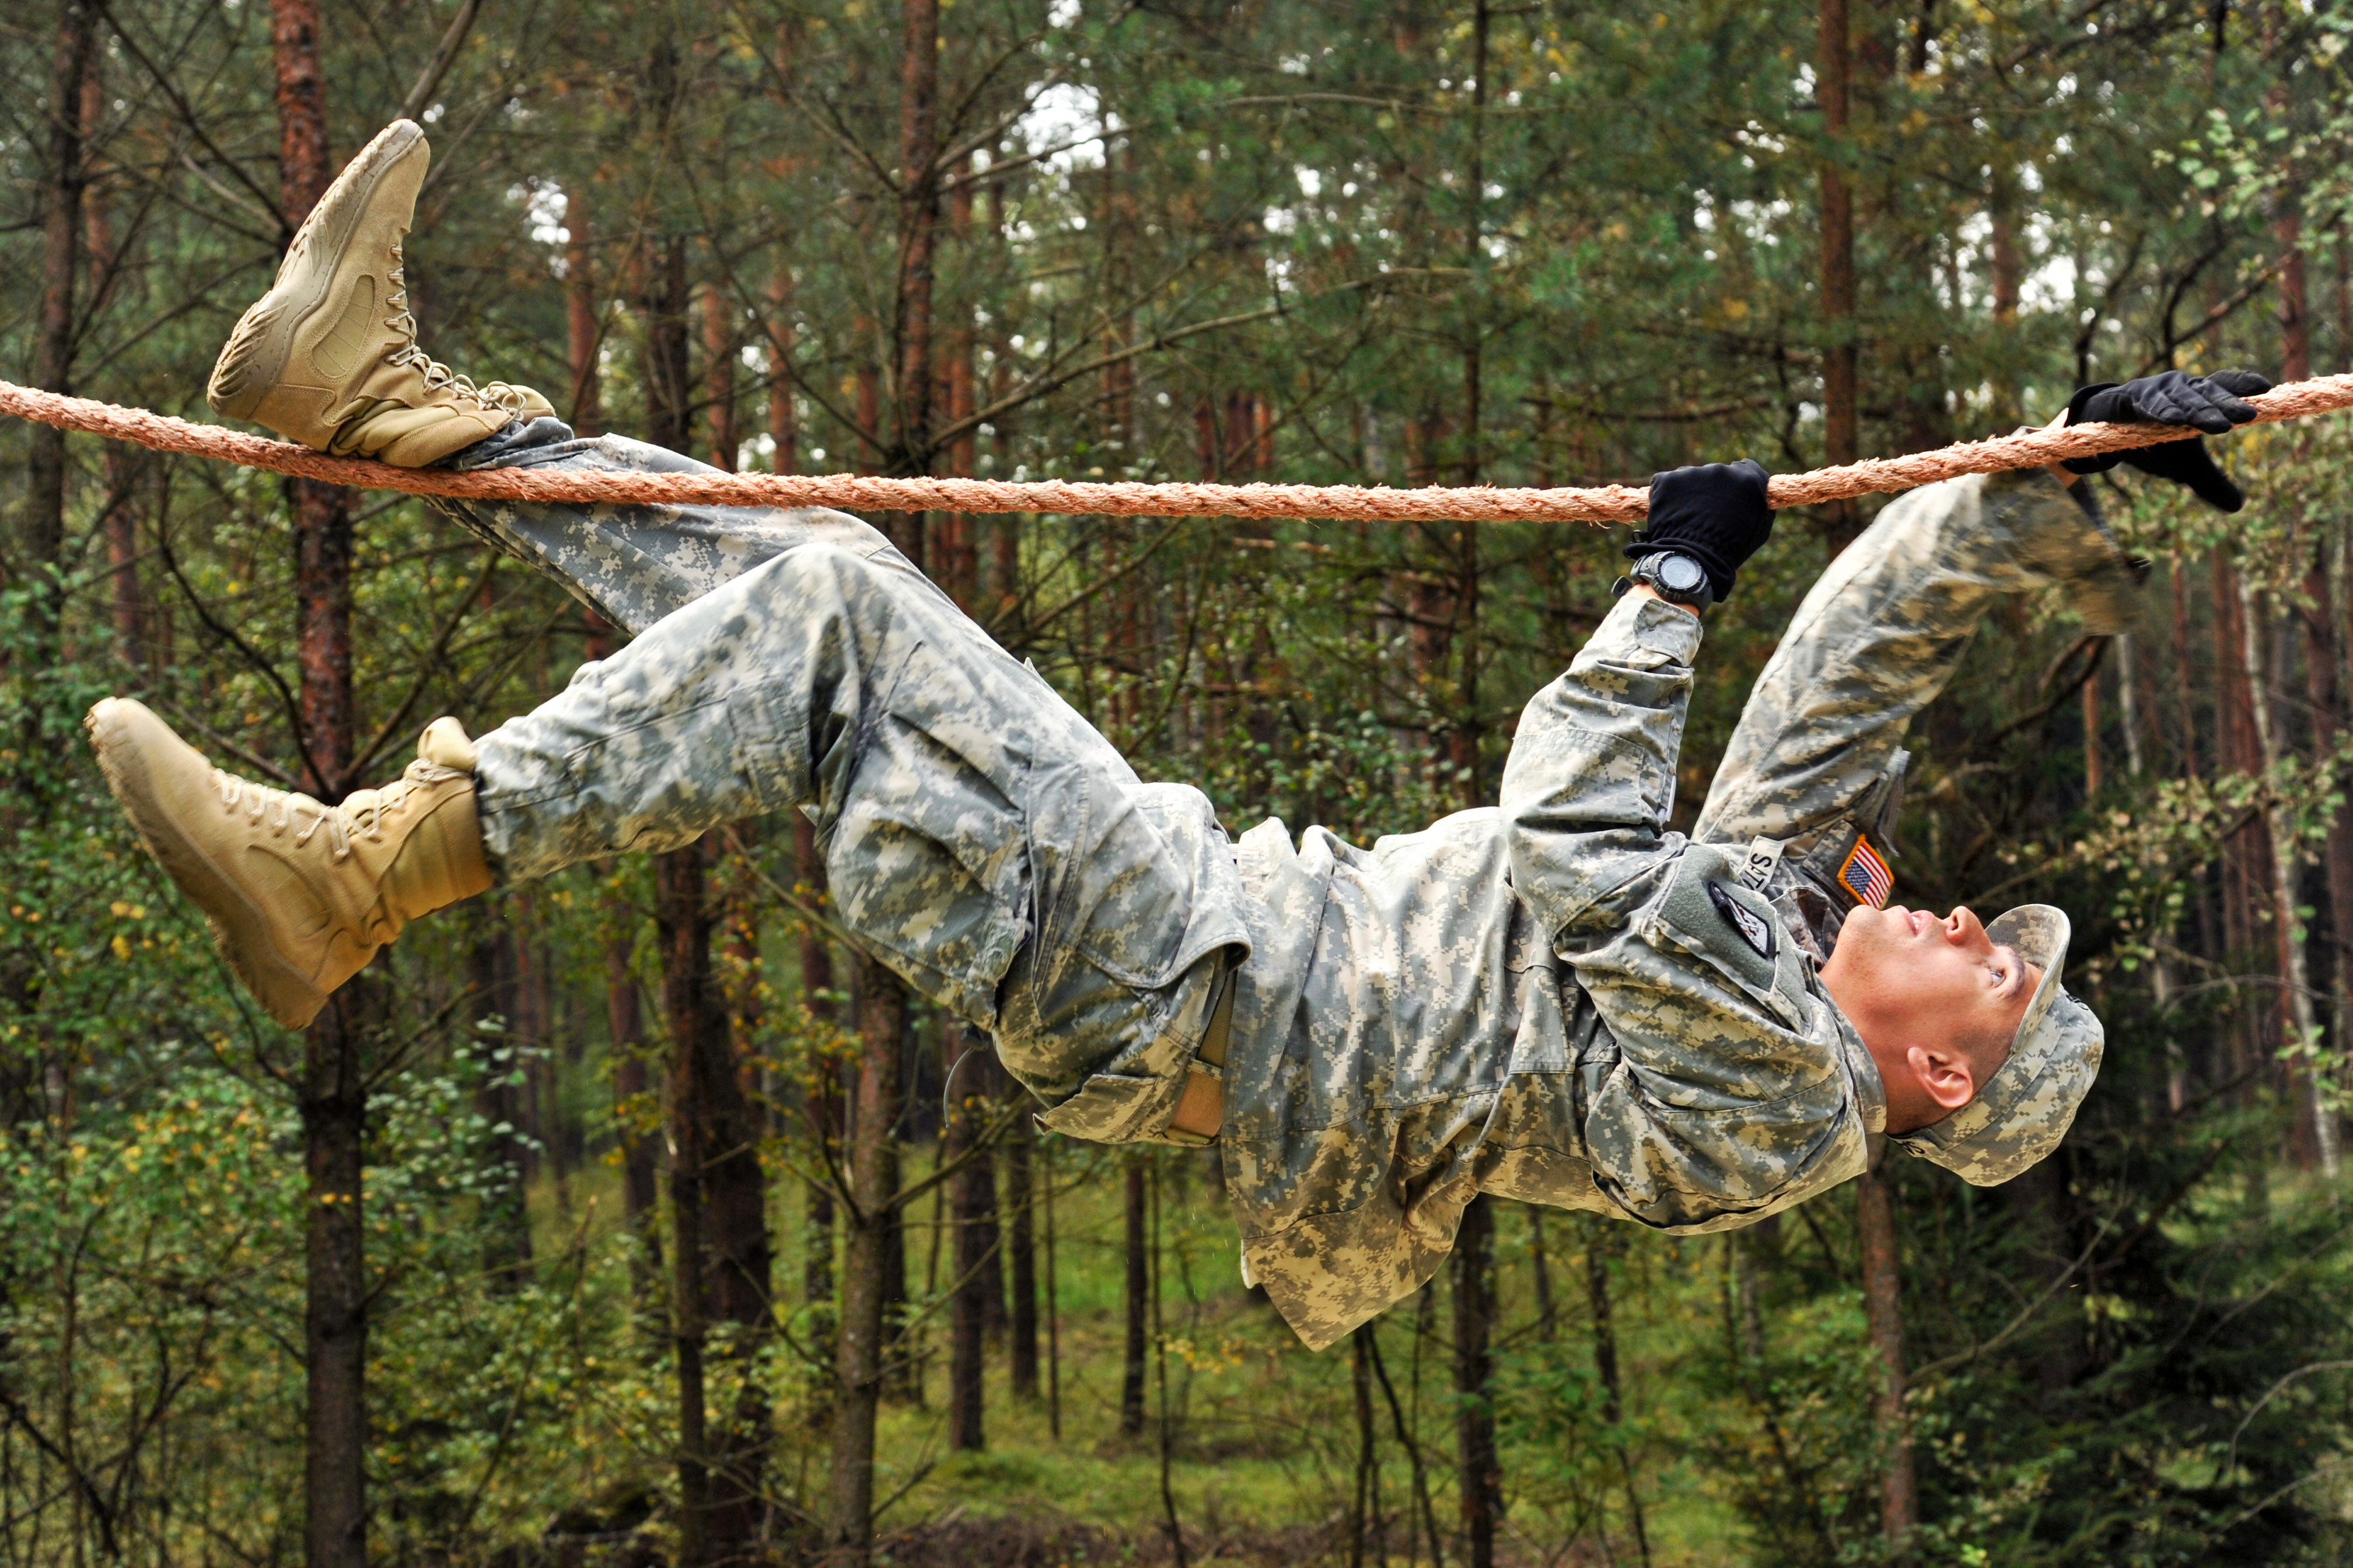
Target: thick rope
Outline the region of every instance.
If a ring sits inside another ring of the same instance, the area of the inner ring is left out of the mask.
[[[1647,488],[1623,485],[1553,489],[1470,487],[1399,490],[1384,487],[1047,481],[1022,483],[969,479],[750,474],[619,473],[510,468],[459,473],[335,458],[301,447],[136,409],[27,389],[0,380],[0,412],[165,451],[217,459],[342,485],[435,496],[545,502],[841,508],[845,510],[1410,521],[1628,521],[1646,515]],[[1768,499],[1777,510],[1910,489],[1959,476],[2044,466],[2058,460],[2188,438],[2195,430],[2151,425],[2089,424],[2036,430],[1770,479]],[[2278,422],[2353,407],[2353,375],[2334,375],[2285,385],[2247,400],[2258,407],[2257,422]]]

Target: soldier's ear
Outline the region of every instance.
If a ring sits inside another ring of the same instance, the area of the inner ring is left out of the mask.
[[[1907,1048],[1905,1058],[1919,1086],[1932,1101],[1948,1112],[1968,1104],[1978,1088],[1975,1068],[1965,1053],[1954,1046],[1926,1047],[1915,1045]]]

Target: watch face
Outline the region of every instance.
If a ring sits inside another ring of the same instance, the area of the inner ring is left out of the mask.
[[[1704,572],[1698,563],[1687,556],[1669,552],[1662,558],[1655,568],[1656,578],[1662,587],[1672,593],[1691,593],[1696,591],[1704,581]]]

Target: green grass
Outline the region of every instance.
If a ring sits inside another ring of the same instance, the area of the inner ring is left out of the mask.
[[[1215,1548],[1223,1561],[1338,1561],[1354,1490],[1357,1435],[1348,1348],[1309,1353],[1265,1300],[1241,1287],[1231,1221],[1201,1159],[1161,1151],[1160,1307],[1167,1353],[1149,1355],[1145,1430],[1132,1436],[1118,1431],[1124,1332],[1123,1214],[1118,1154],[1065,1142],[1057,1146],[1056,1249],[1060,1352],[1060,1436],[1052,1432],[1048,1398],[1014,1398],[1005,1347],[992,1342],[986,1373],[985,1449],[959,1454],[947,1446],[947,1311],[943,1304],[918,1325],[921,1396],[886,1399],[878,1444],[877,1500],[892,1500],[880,1524],[885,1536],[987,1521],[1029,1537],[1091,1531],[1147,1555],[1163,1556],[1171,1503],[1197,1557]],[[1717,1331],[1721,1244],[1640,1237],[1618,1266],[1617,1328],[1630,1409],[1633,1465],[1655,1568],[1741,1563],[1737,1522],[1691,1458],[1691,1421],[1711,1396],[1682,1386],[1681,1370],[1704,1335]],[[1542,1441],[1523,1439],[1504,1451],[1510,1561],[1597,1561],[1601,1531],[1620,1562],[1637,1562],[1620,1481],[1596,1493],[1589,1454],[1581,1474]],[[1450,1563],[1457,1560],[1450,1317],[1442,1279],[1432,1301],[1408,1300],[1381,1320],[1382,1353],[1419,1446]],[[1503,1353],[1588,1377],[1591,1355],[1577,1230],[1569,1215],[1548,1226],[1559,1337],[1547,1350],[1536,1347],[1528,1228],[1520,1210],[1505,1208],[1498,1243]],[[1377,1495],[1389,1563],[1429,1561],[1409,1464],[1377,1390]],[[826,1443],[789,1396],[779,1405],[776,1480],[784,1492],[822,1504]],[[537,1226],[552,1247],[593,1201],[599,1229],[619,1221],[617,1184],[600,1166],[573,1173],[567,1220],[543,1180],[533,1195]],[[926,1198],[907,1217],[910,1293],[949,1283],[953,1240],[944,1235],[934,1267],[934,1209]],[[801,1277],[800,1194],[781,1186],[771,1195],[778,1285],[789,1297]],[[1167,1499],[1162,1495],[1163,1410],[1168,1436]],[[1041,1385],[1048,1360],[1041,1299]]]

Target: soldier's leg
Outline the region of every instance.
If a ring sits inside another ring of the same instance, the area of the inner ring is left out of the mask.
[[[2046,471],[2028,471],[1950,480],[1903,495],[1837,558],[1808,594],[1751,694],[1693,834],[1713,843],[1782,840],[1784,861],[1810,883],[1844,900],[1829,912],[1842,916],[1868,886],[1873,845],[1857,851],[1857,837],[1880,832],[1892,813],[1904,758],[1898,745],[1910,718],[1943,690],[1978,623],[2000,596],[2058,584],[2094,634],[2113,634],[2129,626],[2137,605],[2138,574],[2100,523]]]
[[[798,806],[816,823],[841,926],[923,994],[993,1034],[1008,1068],[1051,1106],[1049,1123],[1077,1135],[1113,1141],[1161,1133],[1175,1109],[1230,946],[1243,944],[1239,873],[1207,800],[1195,789],[1143,784],[1107,742],[1036,674],[1004,652],[894,552],[813,542],[788,549],[659,620],[614,658],[584,667],[562,694],[477,742],[478,810],[493,873],[520,879],[620,850],[670,848],[729,822]]]
[[[802,543],[828,543],[864,556],[899,558],[882,533],[853,516],[824,509],[737,508],[697,505],[598,505],[429,498],[427,504],[486,542],[552,576],[609,621],[636,634],[705,594]],[[444,466],[460,471],[509,468],[608,473],[714,474],[712,467],[658,447],[619,437],[578,437],[559,419],[545,416],[515,423],[453,456]]]

